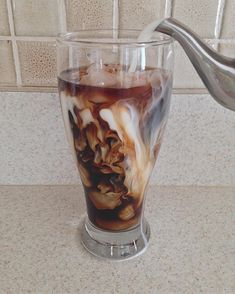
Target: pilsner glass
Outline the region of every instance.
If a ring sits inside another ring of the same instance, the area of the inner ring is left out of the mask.
[[[149,42],[141,43],[136,41],[139,31],[135,30],[87,30],[60,35],[57,40],[58,74],[58,85],[64,122],[68,139],[82,180],[87,207],[87,215],[82,232],[82,242],[86,249],[97,256],[104,257],[115,260],[121,260],[133,257],[144,251],[148,245],[150,234],[150,228],[144,217],[144,204],[148,183],[160,148],[169,110],[172,86],[173,64],[173,39],[156,32]]]

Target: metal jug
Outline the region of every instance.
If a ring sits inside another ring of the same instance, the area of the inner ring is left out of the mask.
[[[235,111],[235,59],[229,58],[221,55],[207,45],[194,32],[177,20],[173,18],[166,18],[154,30],[171,36],[180,43],[193,65],[209,92],[216,101],[228,109]]]

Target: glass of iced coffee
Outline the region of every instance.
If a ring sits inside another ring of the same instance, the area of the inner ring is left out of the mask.
[[[148,244],[150,235],[150,228],[144,217],[144,205],[148,183],[159,152],[168,116],[172,86],[173,54],[173,44],[172,39],[159,33],[153,34],[152,39],[146,43],[136,42],[139,31],[133,30],[93,30],[65,34],[60,36],[57,41],[58,67],[58,85],[64,122],[67,134],[82,182],[87,206],[87,214],[81,235],[82,242],[88,251],[98,256],[116,260],[128,259],[138,255],[145,250]]]

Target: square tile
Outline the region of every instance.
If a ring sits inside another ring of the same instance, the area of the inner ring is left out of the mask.
[[[109,0],[65,0],[67,24],[67,31],[74,31],[84,29],[112,29],[112,17],[113,1]]]
[[[224,55],[231,58],[235,58],[235,41],[234,39],[234,43],[223,43],[219,44],[219,52]]]
[[[0,41],[0,71],[1,75],[0,80],[0,85],[15,85],[16,83],[16,78],[14,62],[13,56],[12,47],[11,41]]]
[[[20,63],[22,79],[23,86],[56,86],[56,46],[54,42],[43,42],[19,41],[18,44]]]
[[[174,75],[174,88],[204,88],[204,86],[199,77],[197,73],[186,54],[178,43],[175,43],[175,54]]]
[[[223,38],[231,38],[235,39],[235,0],[229,0],[225,1],[225,8],[224,12],[222,29],[221,36]]]
[[[132,0],[127,1],[125,0],[120,0],[120,28],[123,29],[141,29],[148,24],[153,21],[160,18],[164,17],[165,1],[166,0],[138,0],[140,1]]]
[[[25,0],[12,0],[13,14],[14,14],[15,30],[16,35],[21,36],[55,36],[58,31],[58,13],[57,0],[29,0],[31,1]]]
[[[202,37],[207,38],[213,38],[214,34],[216,18],[218,4],[218,0],[196,0],[192,1],[184,0],[175,0],[173,7],[173,16],[187,25],[191,28]]]
[[[0,35],[5,35],[3,36],[10,35],[8,19],[8,15],[7,8],[6,0],[0,0]]]

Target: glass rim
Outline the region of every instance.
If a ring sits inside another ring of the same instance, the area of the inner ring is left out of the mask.
[[[100,45],[121,46],[138,47],[155,46],[169,44],[173,43],[173,38],[165,34],[155,31],[154,34],[159,36],[159,37],[149,41],[141,42],[136,41],[138,40],[133,39],[121,41],[119,38],[119,42],[115,41],[114,37],[106,40],[104,36],[102,40],[97,37],[92,37],[90,41],[88,36],[85,40],[78,36],[85,33],[91,33],[108,32],[113,33],[114,36],[116,31],[116,33],[125,32],[140,33],[142,30],[134,29],[87,29],[85,30],[80,30],[71,32],[61,33],[57,35],[56,40],[58,43],[70,45],[85,45],[90,46],[97,45],[102,46]],[[160,38],[161,35],[161,40]]]

